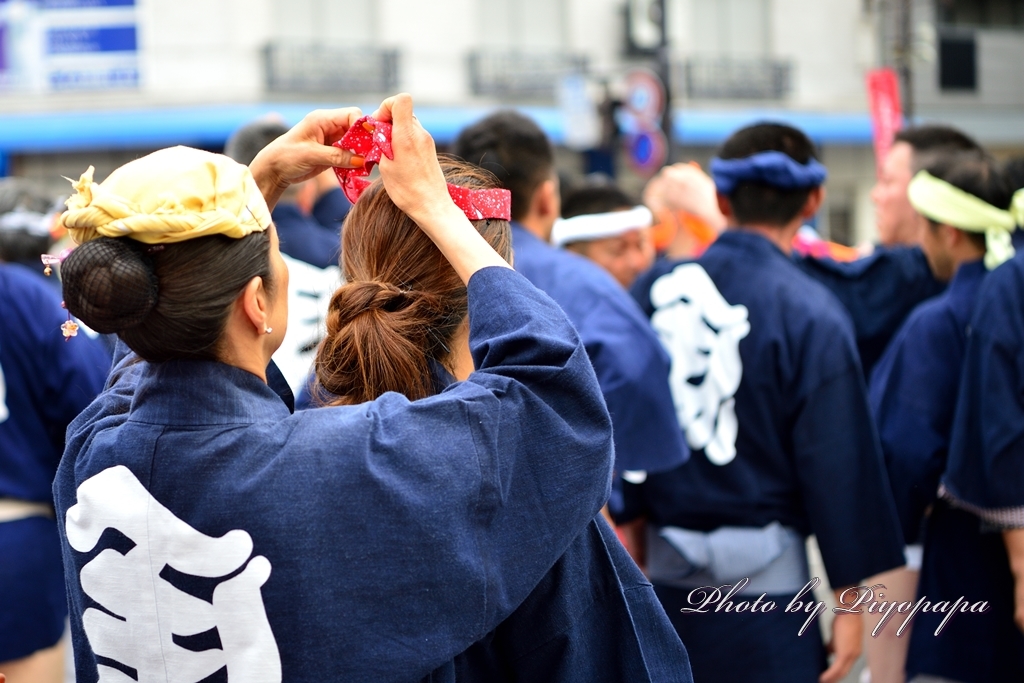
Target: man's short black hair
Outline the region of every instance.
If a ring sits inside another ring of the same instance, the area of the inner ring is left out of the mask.
[[[0,217],[12,212],[21,211],[45,215],[52,214],[59,206],[55,196],[43,184],[24,178],[0,178]],[[52,237],[46,232],[40,233],[27,229],[9,228],[0,230],[0,262],[19,263],[35,266],[39,265],[39,255],[49,250],[53,242]]]
[[[245,125],[234,132],[225,145],[224,154],[235,161],[247,166],[251,163],[257,154],[271,142],[287,132],[290,128],[279,121],[259,120]]]
[[[783,227],[799,215],[813,188],[789,190],[776,188],[762,183],[752,182],[740,182],[728,197],[736,220],[741,226],[754,224]],[[805,164],[817,156],[815,146],[803,132],[791,126],[775,123],[759,123],[739,130],[727,139],[718,152],[719,158],[726,159],[746,158],[760,152],[771,151],[782,152],[801,164]]]
[[[30,179],[17,177],[0,178],[0,215],[20,209],[38,213],[48,213],[55,210],[63,210],[63,205],[58,203],[57,196],[41,183]]]
[[[490,170],[512,195],[511,216],[513,220],[520,220],[527,214],[531,200],[538,187],[551,176],[554,166],[554,154],[551,144],[543,130],[531,119],[515,111],[507,110],[495,113],[468,127],[460,133],[453,146],[452,153],[466,161]]]
[[[1024,156],[1016,156],[1007,160],[1003,168],[1003,173],[1011,189],[1015,191],[1024,188]]]
[[[566,219],[581,215],[601,214],[636,206],[637,202],[614,184],[584,186],[574,190],[567,195],[562,205],[562,217]]]
[[[950,184],[974,196],[999,209],[1009,210],[1015,190],[1003,171],[992,157],[978,150],[969,150],[955,153],[948,153],[935,156],[924,170],[933,176]],[[964,231],[979,248],[985,249],[985,235],[979,232]],[[935,226],[935,221],[929,219],[930,223]]]
[[[987,154],[976,151],[966,151],[952,154],[945,154],[933,159],[925,169],[929,174],[954,186],[974,196],[999,209],[1007,210],[1010,206],[1014,192],[1004,173],[993,158]]]
[[[915,155],[928,154],[937,152],[948,153],[975,151],[979,152],[983,150],[982,146],[971,137],[951,126],[930,124],[902,129],[894,136],[894,142],[903,142],[909,145],[914,151]]]

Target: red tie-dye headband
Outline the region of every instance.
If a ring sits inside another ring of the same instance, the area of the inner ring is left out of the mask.
[[[393,160],[394,156],[391,143],[392,124],[378,121],[366,115],[359,119],[334,146],[350,151],[364,158],[364,166],[360,168],[333,168],[347,198],[354,204],[371,183],[366,179],[375,164],[379,162],[382,155]],[[454,202],[470,220],[494,219],[511,220],[511,193],[504,189],[493,189],[475,190],[448,183],[448,192]]]

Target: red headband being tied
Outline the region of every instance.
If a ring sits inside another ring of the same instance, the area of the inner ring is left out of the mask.
[[[371,183],[366,179],[375,164],[380,161],[382,154],[390,160],[394,158],[391,142],[392,124],[378,121],[366,115],[359,119],[334,146],[350,151],[364,158],[365,162],[363,168],[333,168],[347,198],[354,204]],[[511,220],[511,192],[504,189],[491,189],[475,190],[447,183],[448,192],[454,202],[470,220],[494,219]]]

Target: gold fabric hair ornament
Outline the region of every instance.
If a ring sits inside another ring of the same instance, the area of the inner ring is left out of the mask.
[[[977,197],[933,176],[926,171],[920,171],[913,178],[908,188],[908,197],[914,209],[931,220],[965,231],[984,234],[986,238],[986,254],[984,260],[986,268],[991,270],[1014,256],[1015,251],[1012,245],[1011,234],[1019,225],[1024,224],[1024,190],[1018,190],[1014,195],[1009,210],[999,209]]]
[[[158,151],[119,167],[101,183],[93,182],[94,168],[90,166],[77,183],[72,182],[76,192],[66,203],[68,208],[61,216],[61,222],[79,244],[100,237],[128,237],[147,244],[174,243],[200,237],[218,234],[237,239],[268,228],[271,221],[269,209],[249,169],[225,156],[186,147],[178,146]]]

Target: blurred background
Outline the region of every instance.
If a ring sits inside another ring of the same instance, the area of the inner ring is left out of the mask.
[[[171,144],[185,144],[220,152],[231,131],[261,115],[276,114],[292,125],[312,108],[357,104],[370,111],[385,94],[407,90],[417,99],[420,119],[443,147],[465,125],[500,105],[521,108],[536,118],[559,147],[559,165],[567,180],[596,172],[615,176],[622,186],[635,191],[666,160],[707,162],[717,145],[738,127],[759,119],[781,120],[804,128],[819,145],[829,170],[828,201],[816,225],[824,237],[849,245],[874,238],[870,190],[876,176],[866,75],[889,66],[898,79],[903,114],[915,122],[942,121],[963,129],[1000,156],[1024,153],[1024,0],[0,0],[0,176],[22,176],[66,187],[60,176],[76,178],[90,164],[97,166],[97,181],[126,160]]]

